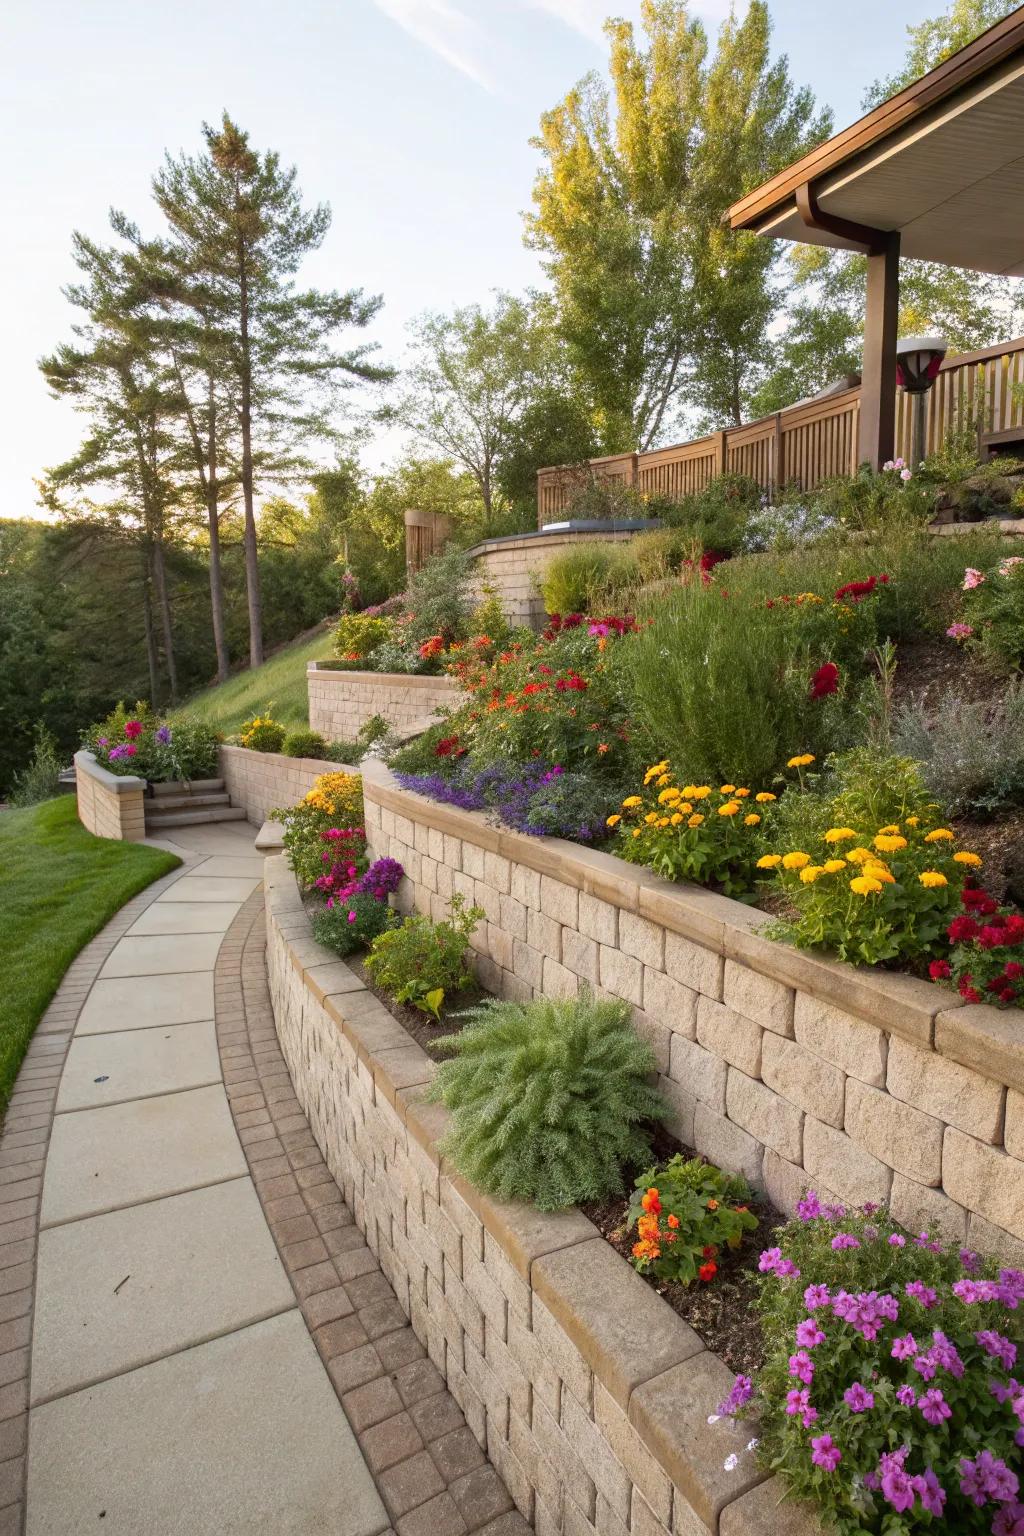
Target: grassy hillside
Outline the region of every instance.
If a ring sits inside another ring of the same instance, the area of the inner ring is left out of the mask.
[[[179,712],[204,720],[228,736],[237,733],[244,721],[259,712],[268,713],[290,729],[308,726],[306,667],[307,661],[323,659],[331,654],[331,625],[327,624],[316,632],[281,648],[258,668],[241,671],[224,683],[207,689],[188,700]]]

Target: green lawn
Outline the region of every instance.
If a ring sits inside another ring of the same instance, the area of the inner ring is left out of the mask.
[[[282,648],[257,668],[241,671],[226,682],[195,695],[183,705],[180,713],[201,719],[227,735],[237,734],[246,719],[259,712],[267,713],[290,729],[308,727],[308,701],[306,679],[306,663],[311,660],[322,660],[330,655],[332,647],[331,627],[327,625],[311,638],[307,637]]]
[[[6,1106],[19,1066],[36,1027],[68,967],[80,950],[130,898],[181,862],[175,855],[148,847],[94,837],[78,822],[74,795],[66,795],[29,808],[0,812],[0,971],[4,998],[0,1010],[0,1111]]]

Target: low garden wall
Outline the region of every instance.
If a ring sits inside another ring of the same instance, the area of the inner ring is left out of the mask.
[[[296,758],[277,753],[258,752],[237,746],[225,745],[219,748],[219,771],[233,804],[244,807],[249,822],[260,825],[266,820],[271,810],[295,805],[311,789],[316,779],[325,772],[344,771],[345,766],[320,759]]]
[[[495,589],[506,617],[514,624],[540,629],[545,623],[545,609],[538,582],[549,562],[568,547],[579,543],[629,540],[636,534],[659,526],[656,522],[640,520],[608,520],[566,526],[559,531],[544,528],[535,533],[495,538],[475,546],[468,552],[473,561],[472,586],[477,595],[482,596],[485,583]]]
[[[367,836],[374,855],[396,857],[407,871],[399,901],[440,918],[457,891],[487,914],[473,938],[479,979],[492,993],[515,997],[575,995],[583,985],[628,1000],[638,1028],[653,1044],[675,1135],[722,1167],[741,1172],[789,1213],[806,1187],[850,1203],[889,1201],[895,1218],[914,1229],[939,1226],[947,1237],[1020,1263],[1024,1256],[1024,1019],[1018,1011],[965,1004],[948,989],[901,974],[850,966],[761,937],[765,915],[699,887],[670,884],[613,856],[554,839],[531,838],[490,825],[483,814],[456,810],[400,789],[382,763],[363,766]]]
[[[98,836],[119,840],[140,841],[145,837],[145,779],[133,776],[118,776],[111,773],[97,762],[94,754],[86,750],[81,750],[74,755],[78,817],[87,830]]]
[[[746,1447],[753,1430],[707,1419],[732,1386],[733,1373],[603,1239],[580,1211],[551,1214],[492,1201],[458,1179],[437,1149],[448,1122],[445,1108],[422,1101],[434,1064],[344,963],[316,944],[294,879],[281,857],[267,860],[268,970],[276,1027],[298,1096],[326,1160],[409,1320],[522,1512],[541,1536],[561,1531],[568,1536],[764,1536],[822,1536],[813,1512],[781,1501],[783,1486],[760,1470]],[[377,798],[367,807],[393,816]]]
[[[375,715],[381,716],[402,735],[415,726],[425,728],[434,712],[442,706],[457,703],[458,684],[450,677],[332,670],[329,666],[312,662],[307,669],[310,728],[331,741],[353,741],[364,723]]]

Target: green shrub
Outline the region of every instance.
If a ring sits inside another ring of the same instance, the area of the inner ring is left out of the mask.
[[[451,1113],[451,1127],[441,1149],[472,1184],[499,1198],[531,1201],[545,1211],[616,1193],[623,1187],[623,1168],[649,1156],[650,1144],[645,1123],[661,1116],[664,1106],[645,1080],[655,1067],[653,1054],[631,1027],[628,1005],[618,999],[558,1001],[540,998],[526,1004],[493,1000],[469,1012],[464,1031],[436,1043],[452,1057],[440,1064],[431,1095],[442,1100]]]
[[[258,752],[275,753],[280,752],[285,738],[285,727],[268,716],[257,715],[244,723],[239,742],[244,748]]]
[[[467,987],[473,979],[467,964],[470,935],[485,915],[481,907],[466,907],[464,898],[458,893],[451,898],[449,919],[436,924],[421,914],[411,914],[398,927],[387,930],[374,939],[365,964],[374,982],[397,1002],[406,1003],[438,1019],[445,998]]]
[[[369,615],[365,613],[346,613],[341,616],[335,630],[334,644],[337,657],[352,662],[366,660],[392,637],[394,625],[390,618]]]
[[[398,918],[385,901],[378,900],[372,894],[357,892],[331,907],[324,907],[315,912],[313,918],[313,935],[316,941],[343,957],[369,945],[377,936],[397,923]]]
[[[33,753],[27,765],[15,775],[9,799],[12,806],[26,807],[56,796],[60,792],[59,776],[66,763],[51,732],[42,725],[38,725],[35,734]]]
[[[743,547],[749,521],[762,506],[763,494],[759,483],[751,477],[737,474],[727,474],[716,477],[701,491],[668,505],[662,515],[664,522],[683,535],[699,549],[729,555],[736,553]]]
[[[921,772],[930,792],[954,813],[991,814],[1024,801],[1024,680],[1014,678],[997,704],[963,695],[946,695],[932,708],[919,703],[908,705],[898,712],[893,725],[893,748],[921,762]]]
[[[749,1210],[750,1191],[744,1179],[725,1172],[699,1158],[688,1160],[678,1153],[663,1166],[650,1168],[638,1177],[627,1214],[627,1227],[637,1226],[637,1240],[632,1249],[633,1263],[641,1273],[650,1273],[660,1281],[688,1285],[697,1279],[710,1284],[717,1272],[721,1247],[739,1248],[744,1232],[756,1229],[757,1219]]]
[[[171,782],[209,779],[216,776],[218,765],[218,745],[223,739],[222,734],[205,721],[185,715],[180,715],[171,722],[163,722],[157,726],[147,744],[146,757],[146,775],[153,782]]]
[[[587,541],[571,546],[555,556],[545,569],[540,583],[546,611],[550,614],[584,613],[596,616],[607,611],[614,605],[617,595],[627,586],[630,567],[629,545],[611,542]]]
[[[327,757],[327,745],[323,736],[314,730],[306,729],[292,732],[286,735],[282,743],[281,750],[284,755],[297,758],[323,759]]]
[[[992,665],[1003,671],[1024,667],[1024,555],[1010,554],[987,566],[969,566],[963,571],[961,622],[952,626],[948,633],[958,639],[967,639]]]
[[[897,751],[885,751],[876,745],[854,747],[829,759],[824,765],[800,776],[800,782],[783,795],[774,810],[774,837],[778,846],[801,849],[818,843],[830,826],[862,826],[866,828],[904,823],[912,815],[930,827],[946,815],[923,779],[921,767],[912,755],[902,755]]]
[[[435,635],[440,635],[447,644],[464,637],[467,631],[470,608],[468,593],[470,563],[463,551],[451,549],[435,555],[411,578],[406,595],[406,604],[410,618],[407,628],[407,643],[414,649]]]
[[[349,766],[356,766],[361,760],[365,750],[362,744],[358,742],[333,741],[326,746],[325,756],[328,761]]]
[[[382,715],[376,714],[367,719],[359,729],[356,739],[368,748],[385,739],[393,729],[390,724]]]

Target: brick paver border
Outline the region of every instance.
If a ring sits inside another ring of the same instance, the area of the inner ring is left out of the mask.
[[[91,988],[112,949],[144,911],[197,861],[183,854],[182,864],[130,899],[72,961],[36,1029],[16,1079],[0,1138],[0,1536],[21,1536],[24,1532],[31,1346],[40,1208],[44,1169],[62,1072],[77,1019]]]
[[[525,1536],[531,1528],[517,1511],[503,1481],[487,1461],[461,1411],[411,1327],[321,1155],[295,1093],[277,1037],[267,983],[264,895],[261,887],[242,907],[221,945],[215,973],[216,1028],[227,1095],[258,1195],[308,1327],[399,1536]]]

